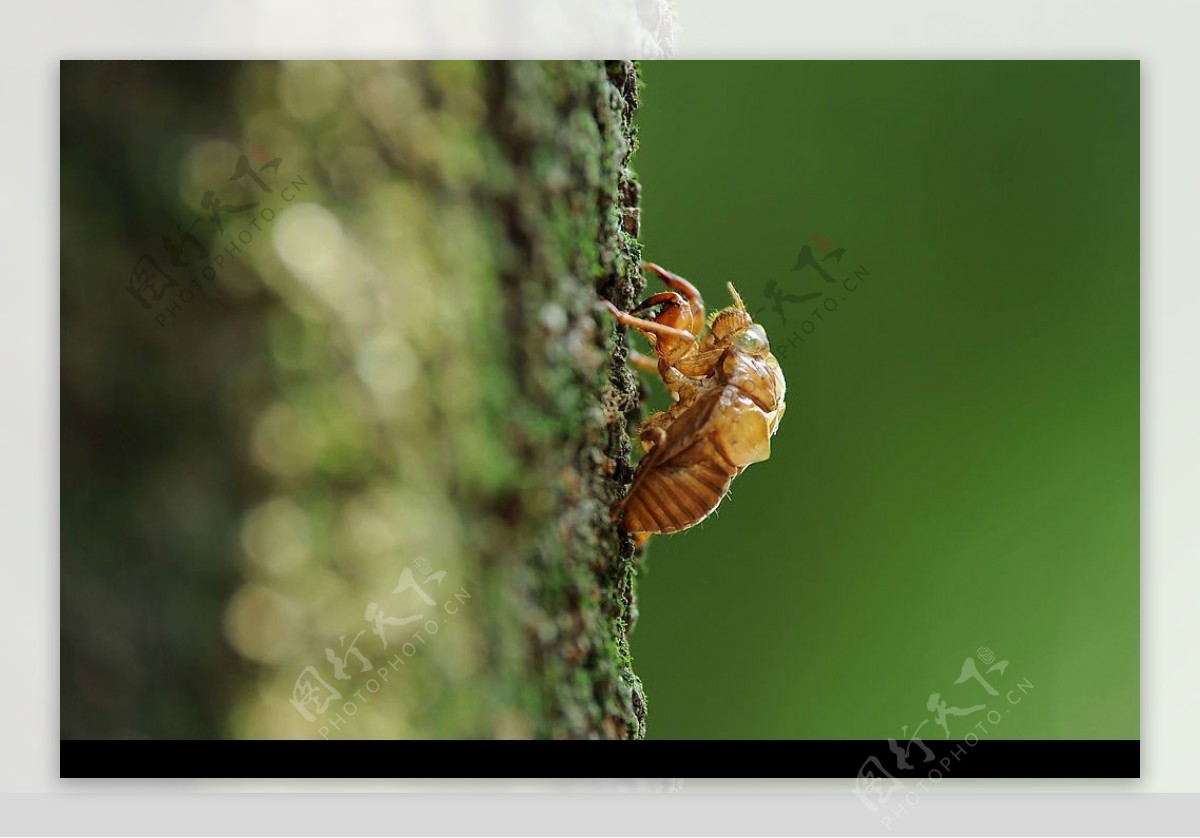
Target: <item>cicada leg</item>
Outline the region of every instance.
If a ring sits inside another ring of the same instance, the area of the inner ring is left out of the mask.
[[[658,338],[668,338],[683,341],[694,341],[694,336],[689,332],[650,320],[643,319],[622,311],[610,302],[605,301],[608,308],[613,317],[623,325],[643,332]]]
[[[646,263],[643,268],[654,273],[669,287],[679,294],[688,305],[690,316],[689,330],[698,338],[703,330],[705,319],[705,312],[703,300],[697,288],[684,278],[653,263]]]
[[[659,366],[655,359],[634,350],[630,350],[629,355],[629,362],[634,366],[644,372],[655,374],[659,374]]]

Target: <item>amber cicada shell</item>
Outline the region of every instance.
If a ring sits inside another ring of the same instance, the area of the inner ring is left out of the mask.
[[[699,292],[686,280],[651,263],[645,267],[659,276],[673,290],[653,295],[627,314],[609,305],[616,320],[645,334],[654,347],[656,358],[630,356],[636,366],[660,375],[673,399],[673,406],[646,419],[640,435],[645,454],[638,465],[630,489],[615,509],[614,517],[625,530],[644,539],[655,533],[673,533],[692,527],[716,510],[734,478],[750,465],[770,458],[770,439],[777,430],[785,408],[786,383],[761,325],[754,323],[731,283],[728,287],[735,304],[717,313],[705,329],[704,307]],[[656,310],[651,319],[637,315]]]

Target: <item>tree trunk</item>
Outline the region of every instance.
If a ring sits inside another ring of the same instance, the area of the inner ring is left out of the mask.
[[[143,209],[91,228],[83,210],[112,154],[64,153],[63,492],[64,609],[101,595],[117,618],[106,621],[117,653],[95,649],[88,624],[64,626],[63,735],[342,737],[642,737],[647,706],[628,651],[636,610],[633,544],[610,521],[610,511],[631,478],[629,428],[641,408],[639,383],[628,367],[625,339],[601,309],[602,298],[627,308],[641,291],[637,182],[629,168],[638,86],[635,67],[628,62],[355,64],[249,64],[221,76],[207,115],[237,113],[218,143],[177,144],[182,181],[224,184],[240,152],[283,160],[262,175],[272,190],[255,195],[257,225],[231,215],[203,244],[226,265],[173,307],[144,312],[112,283],[97,293],[66,251],[114,237],[105,273],[123,277],[149,241],[200,214],[195,195],[142,197]],[[89,82],[64,69],[64,138],[106,118],[86,100]],[[113,144],[148,135],[169,144],[170,114],[155,122],[155,96],[148,96]],[[142,360],[95,381],[95,345],[75,337],[101,322],[112,357]],[[172,85],[136,66],[105,71],[128,84],[158,85],[166,101]],[[110,705],[144,708],[120,719],[76,709],[99,696]],[[203,684],[214,710],[180,723]],[[163,165],[161,150],[147,162],[125,162],[134,178]],[[195,433],[159,428],[184,414]],[[123,397],[149,382],[154,396]],[[116,497],[104,496],[115,478],[126,488]]]
[[[519,186],[502,205],[512,239],[527,249],[501,277],[513,342],[519,410],[529,410],[530,421],[518,427],[516,450],[526,469],[515,501],[521,520],[513,520],[511,560],[517,574],[498,583],[510,589],[529,644],[523,650],[525,676],[541,687],[532,733],[547,736],[637,738],[644,736],[646,705],[642,687],[632,668],[629,637],[636,619],[636,582],[632,541],[611,523],[610,512],[631,477],[628,424],[640,410],[639,382],[628,366],[624,333],[615,331],[606,314],[597,314],[601,296],[628,310],[643,289],[639,227],[639,186],[628,164],[636,142],[632,120],[638,97],[637,71],[629,61],[607,65],[568,65],[559,72],[522,64],[501,66],[499,134]],[[544,157],[570,174],[547,192],[545,180],[524,162]],[[531,112],[543,108],[547,100],[556,104],[540,131]]]

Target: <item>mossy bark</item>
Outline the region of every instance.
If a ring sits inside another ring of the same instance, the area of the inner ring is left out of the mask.
[[[629,428],[640,409],[640,385],[628,365],[625,338],[602,310],[603,298],[627,308],[642,290],[637,183],[629,164],[636,142],[637,72],[629,62],[252,64],[176,76],[164,65],[112,65],[64,69],[63,514],[64,599],[80,622],[64,624],[64,736],[641,737],[647,704],[631,663],[629,636],[636,618],[634,548],[610,521],[610,510],[631,479]],[[275,216],[238,243],[239,223],[203,240],[210,253],[232,253],[215,280],[174,303],[165,324],[129,300],[120,285],[143,249],[200,213],[199,194],[174,194],[177,182],[225,185],[234,159],[255,144],[283,157],[274,193],[253,196]],[[435,596],[461,595],[418,644],[394,628],[384,649],[363,615],[369,602],[400,616],[392,589],[405,566],[446,572]],[[310,666],[357,706],[343,725],[305,719],[289,705],[297,676]],[[372,666],[335,680],[326,661],[365,628],[359,647]],[[97,646],[86,608],[103,601],[107,643]],[[112,85],[130,91],[113,112],[100,101]],[[296,183],[292,201],[279,200],[279,184]],[[204,713],[188,713],[203,694]]]
[[[602,67],[588,63],[556,69],[519,64],[497,67],[495,124],[517,185],[502,204],[511,239],[525,252],[501,277],[508,308],[519,400],[537,419],[523,426],[516,442],[528,475],[518,501],[517,605],[532,651],[524,669],[539,687],[538,731],[549,736],[642,737],[645,729],[645,696],[632,664],[628,637],[636,619],[636,580],[631,542],[611,524],[610,511],[630,477],[628,421],[639,411],[639,386],[626,363],[627,348],[596,304],[603,297],[627,308],[643,287],[639,242],[639,186],[628,164],[636,142],[632,119],[638,96],[636,69],[624,61]]]

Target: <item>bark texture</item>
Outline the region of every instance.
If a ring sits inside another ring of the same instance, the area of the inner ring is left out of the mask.
[[[602,68],[585,63],[560,76],[531,65],[504,65],[498,91],[497,129],[518,185],[502,203],[511,238],[526,252],[501,278],[507,299],[516,356],[514,369],[521,402],[537,416],[517,434],[518,455],[529,470],[518,505],[525,512],[514,535],[518,606],[534,654],[524,667],[542,683],[539,732],[553,736],[641,737],[645,726],[645,697],[632,665],[628,639],[637,615],[632,544],[611,524],[610,511],[630,478],[627,421],[639,408],[638,383],[625,363],[626,346],[611,344],[613,329],[603,314],[597,323],[597,301],[602,296],[626,307],[641,289],[638,184],[628,164],[636,142],[632,119],[637,103],[637,77],[631,63],[615,62]]]

